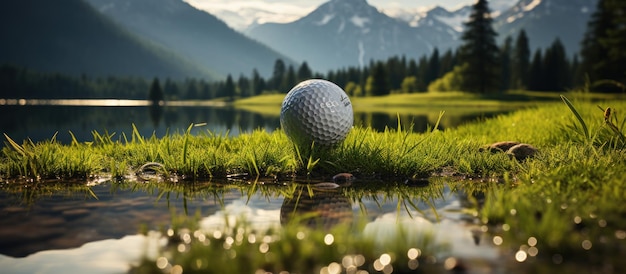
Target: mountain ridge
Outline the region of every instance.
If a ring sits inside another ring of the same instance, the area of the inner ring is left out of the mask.
[[[0,36],[4,41],[3,49],[0,53],[0,62],[22,66],[46,72],[55,72],[73,75],[108,76],[134,76],[147,78],[158,77],[186,78],[191,77],[214,79],[214,75],[172,52],[137,38],[100,14],[87,4],[80,0],[65,0],[61,6],[57,2],[44,0],[30,0],[28,1],[4,1],[0,10]]]
[[[289,59],[280,53],[230,28],[226,23],[209,13],[199,10],[183,1],[175,0],[85,0],[101,12],[132,32],[146,39],[170,49],[208,68],[214,69],[224,77],[228,74],[236,76],[241,74],[249,75],[255,67],[263,75],[268,77],[271,73],[272,66],[276,59],[282,59],[287,63],[292,63]]]

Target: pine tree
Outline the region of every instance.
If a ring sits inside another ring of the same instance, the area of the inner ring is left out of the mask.
[[[466,65],[464,80],[462,84],[463,90],[478,93],[486,93],[498,91],[500,85],[499,76],[498,48],[495,41],[497,34],[493,29],[492,24],[493,19],[491,18],[489,6],[486,0],[479,0],[473,5],[469,20],[465,25],[465,30],[462,36],[463,43],[459,50],[459,63]]]
[[[272,77],[269,82],[270,86],[269,88],[272,89],[281,91],[285,93],[289,91],[284,91],[281,86],[284,77],[286,72],[286,66],[282,59],[277,59],[274,65]]]
[[[235,85],[232,77],[229,73],[227,76],[226,82],[224,84],[222,94],[223,96],[228,97],[228,100],[233,101],[236,94]]]
[[[252,95],[260,95],[263,91],[265,88],[265,81],[260,75],[257,69],[255,68],[252,73]]]
[[[529,72],[528,87],[529,90],[539,91],[540,90],[545,90],[544,83],[543,69],[542,65],[543,61],[543,57],[540,49],[537,49],[533,57],[532,62],[530,66]]]
[[[610,79],[617,81],[626,86],[626,2],[622,0],[610,0],[607,7],[614,13],[613,21],[615,28],[607,30],[607,37],[603,40],[599,41],[608,49],[609,64],[612,74]]]
[[[542,69],[542,73],[544,78],[544,85],[543,90],[552,91],[561,91],[569,88],[571,84],[570,77],[571,77],[569,64],[567,60],[565,48],[558,37],[545,52]]]
[[[433,81],[440,77],[440,59],[439,52],[437,48],[435,48],[430,56],[428,60],[428,69],[425,84],[428,85]]]
[[[584,36],[580,54],[582,58],[581,63],[581,69],[588,77],[592,84],[607,79],[624,82],[626,76],[624,69],[626,58],[623,54],[625,44],[623,35],[626,35],[624,14],[626,10],[624,6],[623,0],[599,0],[597,6],[596,10],[588,23],[587,30]],[[603,86],[595,89],[601,91],[615,91],[615,87]]]
[[[158,78],[155,77],[150,85],[148,97],[152,104],[154,105],[158,105],[160,101],[164,101],[164,94],[159,82]]]
[[[313,74],[306,61],[304,61],[300,66],[297,73],[297,80],[298,82],[306,80],[312,78],[312,76]]]
[[[508,36],[500,50],[500,61],[501,73],[500,77],[501,83],[501,90],[506,90],[510,89],[511,85],[511,74],[512,60],[511,62],[512,56],[512,37]]]
[[[371,75],[368,77],[365,90],[367,95],[373,96],[377,96],[386,95],[390,93],[389,86],[389,82],[387,72],[385,66],[382,62],[377,62],[371,70]]]
[[[519,33],[516,39],[512,63],[511,80],[512,88],[517,89],[526,89],[528,86],[528,77],[530,62],[530,54],[529,41],[524,28]]]

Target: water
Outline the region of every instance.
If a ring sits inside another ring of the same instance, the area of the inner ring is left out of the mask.
[[[118,273],[128,271],[129,265],[136,264],[146,253],[157,252],[160,239],[137,234],[141,228],[151,231],[169,227],[173,216],[201,214],[200,226],[206,229],[223,226],[227,218],[234,222],[236,216],[244,214],[253,227],[279,227],[286,219],[299,217],[290,213],[305,215],[312,211],[321,212],[319,220],[326,225],[364,217],[368,220],[363,233],[374,233],[383,239],[390,234],[388,229],[400,224],[413,236],[434,231],[436,242],[451,245],[445,255],[463,259],[473,272],[489,271],[501,272],[503,266],[499,261],[500,253],[484,231],[484,227],[476,224],[474,218],[462,212],[467,201],[464,193],[451,190],[445,182],[435,182],[426,187],[404,189],[407,193],[389,194],[384,188],[358,192],[340,190],[316,192],[312,198],[303,194],[297,207],[291,199],[281,195],[288,186],[278,185],[254,189],[238,187],[234,184],[199,183],[182,187],[105,181],[88,188],[83,187],[73,190],[66,188],[54,191],[13,187],[0,189],[0,268],[5,273],[70,273]],[[406,209],[398,210],[398,204],[405,205]],[[359,189],[359,185],[352,185],[352,189]],[[411,200],[415,207],[406,201]]]
[[[107,132],[121,138],[124,133],[128,138],[132,133],[134,125],[141,135],[162,137],[169,133],[183,133],[192,124],[197,125],[192,128],[191,134],[210,131],[214,133],[235,136],[243,132],[250,132],[256,129],[272,131],[280,127],[279,108],[270,114],[258,113],[230,107],[220,106],[170,106],[160,107],[148,106],[146,101],[121,102],[113,100],[92,101],[79,103],[92,105],[74,105],[75,102],[53,105],[40,104],[36,105],[4,104],[0,104],[0,113],[4,114],[0,122],[0,132],[19,142],[28,138],[36,142],[50,139],[56,134],[56,140],[66,144],[72,141],[70,131],[80,142],[93,140],[92,130],[102,134]],[[382,131],[387,127],[396,128],[398,114],[405,129],[412,124],[414,132],[423,132],[436,123],[439,111],[416,113],[399,113],[355,112],[355,125],[370,127]],[[482,117],[491,117],[506,112],[501,110],[474,109],[470,111],[456,112],[452,109],[446,112],[439,126],[440,129],[452,128]]]

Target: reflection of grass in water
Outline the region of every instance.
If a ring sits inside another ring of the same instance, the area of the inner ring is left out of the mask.
[[[434,242],[432,231],[425,227],[397,226],[390,224],[381,231],[369,229],[366,233],[365,225],[369,222],[363,217],[356,218],[355,222],[339,223],[331,227],[312,227],[303,225],[308,218],[320,218],[326,214],[322,212],[307,211],[285,222],[279,227],[271,227],[267,230],[259,230],[243,216],[235,216],[237,221],[233,223],[231,218],[225,217],[228,221],[222,226],[201,229],[198,225],[198,215],[193,217],[177,214],[173,215],[172,229],[163,232],[168,236],[170,243],[155,257],[147,258],[138,266],[133,269],[132,273],[153,273],[162,269],[173,272],[183,268],[184,273],[251,273],[261,270],[277,273],[284,271],[300,273],[316,273],[325,268],[336,268],[344,271],[393,269],[395,273],[410,271],[415,269],[443,271],[443,264],[437,264],[434,255],[439,254],[447,249],[446,244]],[[439,182],[430,187],[418,188],[392,183],[383,185],[368,184],[353,188],[344,188],[333,190],[335,195],[357,202],[372,199],[397,200],[412,211],[420,210],[412,205],[421,201],[441,198],[441,188],[443,184]],[[281,196],[291,199],[297,199],[303,195],[307,195],[307,199],[318,197],[328,198],[329,192],[319,192],[308,185],[290,184],[286,186],[246,184],[239,185],[243,194],[250,196],[252,192],[262,196],[275,198]],[[379,239],[380,235],[386,235],[385,240]],[[204,197],[201,190],[197,195]],[[175,192],[179,190],[178,186],[174,186]]]

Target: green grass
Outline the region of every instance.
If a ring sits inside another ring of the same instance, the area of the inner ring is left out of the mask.
[[[434,129],[420,134],[395,126],[382,132],[360,127],[354,128],[343,143],[336,148],[298,153],[281,129],[270,133],[261,130],[233,137],[209,132],[194,136],[187,132],[177,133],[161,138],[140,136],[136,131],[128,137],[95,132],[93,142],[61,145],[53,140],[37,143],[27,141],[18,142],[6,137],[8,144],[2,151],[0,173],[4,181],[18,182],[31,181],[43,182],[102,176],[131,177],[144,163],[155,162],[163,165],[162,180],[182,182],[210,178],[221,179],[233,173],[248,173],[250,177],[290,181],[294,176],[326,179],[338,172],[350,172],[365,182],[398,181],[408,178],[447,175],[469,179],[455,186],[475,195],[474,211],[483,224],[488,226],[493,239],[514,254],[526,255],[526,261],[537,261],[555,265],[579,262],[598,267],[609,265],[617,272],[624,271],[626,266],[621,260],[626,254],[626,207],[622,206],[626,198],[626,164],[624,135],[626,102],[622,100],[605,100],[584,94],[567,94],[563,100],[559,97],[526,109],[445,131]],[[501,153],[480,152],[479,148],[486,144],[507,140],[529,143],[540,149],[536,157],[520,162],[513,160]],[[325,248],[293,239],[292,231],[284,231],[278,248],[286,257],[293,248],[314,249]],[[541,272],[543,264],[527,264],[530,272]],[[291,267],[277,262],[272,270]],[[343,249],[357,244],[349,241]],[[609,106],[612,110],[609,116],[605,110]],[[334,256],[339,251],[327,250]],[[380,255],[372,254],[370,259]]]

